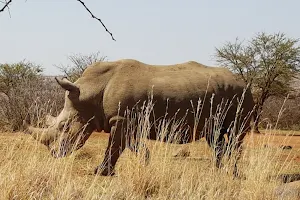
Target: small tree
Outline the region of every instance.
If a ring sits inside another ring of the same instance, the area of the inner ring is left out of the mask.
[[[253,93],[256,105],[254,112],[254,115],[256,119],[254,125],[254,131],[259,132],[258,127],[260,114],[264,104],[267,99],[272,96],[278,96],[285,95],[291,91],[290,83],[300,70],[300,48],[297,44],[299,40],[297,39],[288,38],[282,33],[273,34],[259,33],[245,45],[242,41],[236,40],[234,43],[228,42],[221,48],[216,48],[216,61],[223,66],[228,68],[236,74],[238,78],[242,79],[245,83],[250,85]]]
[[[43,71],[41,67],[32,63],[23,61],[18,63],[10,64],[0,64],[0,92],[4,93],[9,96],[9,92],[13,89],[17,88],[26,81],[31,81],[29,82],[35,81],[41,76],[41,72]]]
[[[17,89],[21,86],[19,85],[24,85],[24,82],[28,82],[32,83],[38,80],[38,79],[41,75],[41,72],[44,70],[38,65],[36,65],[32,63],[22,61],[17,63],[11,64],[0,64],[0,92],[1,92],[9,96],[9,93],[13,90]]]
[[[90,55],[75,54],[67,57],[71,61],[72,65],[63,66],[65,65],[56,66],[64,75],[68,77],[69,80],[73,82],[77,80],[82,74],[86,68],[96,62],[101,61],[103,61],[107,58],[104,56],[100,56],[100,52],[98,51],[99,52],[88,54]]]

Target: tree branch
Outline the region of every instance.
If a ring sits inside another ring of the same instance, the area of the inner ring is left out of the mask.
[[[9,4],[13,1],[12,0],[8,0],[10,1],[7,1],[0,11],[1,12],[3,12],[7,7],[8,9]]]
[[[96,17],[89,9],[82,0],[76,0],[81,3],[86,10],[90,13],[91,17],[99,21],[105,29],[105,31],[109,33],[111,36],[112,40],[116,41],[112,34],[106,27],[102,21],[102,20]]]
[[[102,21],[102,20],[96,17],[85,4],[82,0],[76,0],[81,3],[84,8],[90,13],[91,17],[99,21],[104,28],[107,33],[109,33],[112,39],[112,40],[116,41],[115,38],[114,38],[112,33],[110,32]],[[0,2],[4,3],[4,5],[0,10],[0,12],[2,12],[6,9],[9,9],[9,4],[12,3],[12,0],[10,0],[3,2],[2,1]]]

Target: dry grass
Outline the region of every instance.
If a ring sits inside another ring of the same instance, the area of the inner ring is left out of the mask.
[[[287,136],[285,135],[292,136],[300,136],[300,131],[290,130],[282,130],[276,129],[274,130],[273,128],[272,133],[272,134],[276,135],[280,135]],[[267,130],[262,130],[261,133],[263,134],[267,134],[271,131],[269,130],[265,129]]]
[[[93,169],[102,161],[108,138],[105,134],[94,133],[89,139],[84,147],[70,156],[62,159],[55,159],[51,157],[46,147],[35,141],[29,135],[21,134],[2,133],[0,137],[0,162],[0,199],[147,199],[267,199],[275,199],[273,191],[276,186],[280,184],[276,176],[292,169],[292,159],[280,160],[283,150],[273,145],[268,148],[264,145],[269,143],[271,135],[264,135],[258,140],[251,136],[247,136],[247,143],[239,167],[244,178],[234,179],[229,170],[230,162],[225,161],[223,170],[216,170],[211,161],[211,152],[204,140],[188,145],[177,145],[151,141],[147,144],[151,152],[151,160],[149,165],[145,167],[135,155],[127,150],[122,154],[116,169],[117,175],[113,177],[94,176]],[[184,158],[176,158],[172,156],[183,146],[191,151],[190,157]]]

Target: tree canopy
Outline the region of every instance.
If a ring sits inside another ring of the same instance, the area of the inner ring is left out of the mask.
[[[245,44],[245,41],[241,41],[237,38],[234,42],[227,42],[222,48],[216,48],[216,61],[223,66],[228,68],[236,74],[238,78],[242,79],[247,84],[251,87],[256,103],[256,107],[254,113],[256,117],[255,128],[258,132],[259,114],[261,113],[264,103],[269,97],[274,96],[286,95],[293,90],[290,84],[300,71],[300,48],[298,44],[299,40],[287,37],[284,33],[267,34],[263,32],[258,34]]]

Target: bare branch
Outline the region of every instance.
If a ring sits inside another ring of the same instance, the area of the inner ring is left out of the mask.
[[[8,7],[9,5],[12,1],[13,0],[8,0],[10,1],[7,1],[0,11],[1,12],[3,12],[6,8],[10,8]]]
[[[99,21],[104,28],[107,33],[109,33],[112,39],[112,40],[116,41],[114,37],[113,36],[113,35],[107,28],[100,18],[96,17],[85,4],[82,0],[76,0],[81,3],[84,8],[90,13],[91,17]],[[9,4],[12,3],[12,0],[7,0],[9,1],[4,0],[6,1],[0,1],[0,2],[4,4],[4,5],[0,10],[0,12],[2,12],[6,9],[8,9],[8,11],[10,16]]]
[[[102,21],[102,20],[96,17],[85,4],[82,0],[76,0],[79,2],[83,5],[86,10],[90,13],[91,17],[99,21],[105,29],[107,33],[108,32],[111,36],[112,40],[116,41],[112,34],[106,27]]]
[[[11,14],[10,9],[11,8],[7,7],[10,18],[11,18]]]

